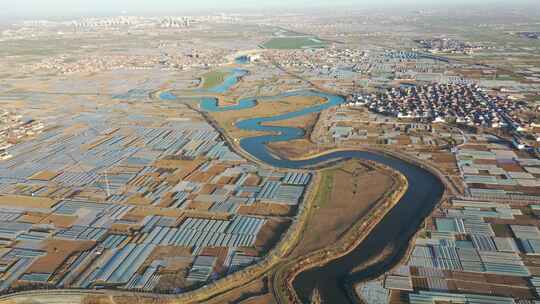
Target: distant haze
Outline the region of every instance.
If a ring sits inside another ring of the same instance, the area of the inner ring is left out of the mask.
[[[367,0],[241,0],[0,0],[0,20],[33,17],[91,16],[100,15],[113,15],[126,14],[130,15],[153,14],[163,14],[178,15],[204,11],[209,12],[228,12],[244,10],[259,11],[266,9],[272,9],[276,11],[298,10],[303,8],[340,7],[371,8],[404,6],[414,8],[444,6],[469,5],[479,6],[484,5],[491,6],[496,5],[513,6],[534,5],[539,6],[540,0],[449,0],[445,1],[439,0],[383,0],[379,1]]]

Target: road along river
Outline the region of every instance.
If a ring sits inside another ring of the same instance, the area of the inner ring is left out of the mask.
[[[236,105],[222,107],[218,105],[217,99],[210,97],[201,97],[199,107],[206,112],[231,111],[253,107],[258,103],[291,96],[322,96],[326,102],[299,110],[269,117],[252,118],[236,122],[236,127],[244,130],[268,132],[267,135],[248,137],[240,140],[241,148],[255,158],[274,167],[299,169],[314,167],[326,163],[355,158],[379,162],[401,173],[407,178],[409,187],[398,203],[383,218],[359,245],[349,253],[322,266],[309,269],[299,274],[293,281],[294,289],[303,302],[308,302],[314,288],[319,287],[324,303],[354,303],[347,290],[349,283],[368,279],[378,276],[397,264],[404,255],[410,240],[417,230],[425,217],[428,216],[443,195],[444,187],[441,181],[430,172],[415,165],[387,155],[364,151],[337,151],[302,160],[292,160],[280,158],[270,153],[265,144],[271,142],[288,141],[304,137],[304,130],[291,127],[263,126],[263,122],[273,122],[298,117],[312,113],[316,113],[344,102],[344,97],[312,90],[290,91],[276,96],[249,98],[240,99]],[[391,252],[385,252],[385,258],[359,272],[352,272],[355,267],[381,256],[385,248],[391,248]],[[227,86],[220,87],[224,92],[235,83],[229,82]],[[173,99],[169,93],[165,92],[165,99]]]

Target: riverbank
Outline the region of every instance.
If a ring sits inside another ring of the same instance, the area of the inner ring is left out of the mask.
[[[437,170],[433,170],[434,174],[429,174],[421,169],[426,166],[419,162],[415,161],[416,166],[408,165],[402,161],[398,161],[401,157],[394,159],[394,156],[377,151],[363,152],[358,149],[325,151],[324,153],[300,160],[290,160],[277,158],[265,148],[266,143],[277,141],[290,140],[296,138],[296,132],[290,134],[291,128],[284,130],[289,132],[288,134],[272,135],[266,135],[261,137],[249,138],[253,140],[241,142],[231,141],[236,148],[235,150],[245,152],[240,154],[261,164],[270,165],[273,167],[278,167],[297,169],[302,169],[326,166],[341,160],[352,158],[368,159],[395,166],[412,177],[416,184],[416,189],[409,194],[417,208],[422,208],[418,213],[409,215],[416,217],[410,219],[411,225],[405,230],[414,235],[417,220],[421,220],[431,212],[431,207],[439,201],[439,186],[437,186],[438,180],[432,175],[439,176]],[[321,108],[312,108],[308,110],[293,112],[275,118],[269,121],[277,121],[300,116],[321,110]],[[254,119],[242,126],[249,130],[258,128],[267,131],[272,131],[266,126],[260,126],[264,119]],[[403,247],[403,244],[408,244],[407,233],[399,237],[403,242],[397,248]],[[388,236],[382,235],[378,235],[380,242],[384,243]],[[401,251],[397,250],[391,257],[398,256]],[[336,286],[334,290],[334,294],[340,287]],[[383,230],[389,228],[384,226]],[[427,192],[424,187],[428,187]],[[224,136],[228,135],[225,131]],[[389,158],[383,155],[389,155]],[[397,232],[395,231],[387,235]]]
[[[449,195],[453,195],[457,196],[462,195],[462,191],[458,190],[458,187],[434,165],[424,160],[418,159],[411,155],[399,151],[382,148],[375,148],[364,146],[359,146],[355,147],[335,147],[327,149],[323,151],[310,153],[303,155],[300,157],[287,157],[288,160],[295,161],[302,161],[320,157],[331,153],[347,151],[363,151],[384,154],[382,155],[387,155],[406,161],[426,170],[435,175],[442,181],[449,192]],[[285,155],[279,155],[283,157]]]
[[[347,255],[359,245],[380,221],[401,199],[408,187],[407,179],[401,174],[382,165],[371,162],[369,164],[387,172],[390,172],[394,180],[394,184],[389,192],[381,195],[369,210],[372,213],[366,218],[360,220],[353,224],[341,238],[334,245],[297,258],[288,262],[274,278],[274,286],[278,286],[279,289],[275,289],[276,295],[279,298],[278,303],[284,303],[288,302],[297,303],[302,303],[302,299],[300,299],[294,288],[293,283],[298,274],[312,268],[324,265],[331,261]],[[283,283],[278,285],[278,281]]]
[[[276,168],[303,169],[317,168],[348,159],[354,158],[374,161],[389,166],[406,176],[407,180],[411,182],[411,186],[399,200],[402,204],[395,204],[395,208],[391,208],[386,215],[379,218],[380,222],[372,226],[370,231],[362,242],[348,254],[335,259],[319,269],[303,271],[302,275],[306,279],[298,287],[304,294],[302,299],[313,290],[313,282],[318,281],[325,286],[325,297],[331,302],[345,302],[349,301],[344,289],[341,278],[345,276],[358,265],[371,260],[385,250],[390,242],[395,244],[390,253],[388,258],[373,268],[356,276],[361,278],[376,275],[384,272],[394,266],[401,257],[420,224],[431,212],[438,203],[445,190],[441,180],[445,180],[443,175],[434,168],[428,167],[420,161],[410,162],[402,159],[411,157],[397,157],[389,153],[358,148],[345,151],[327,151],[316,156],[300,160],[292,160],[278,157],[266,148],[267,144],[275,142],[289,142],[305,135],[299,128],[275,127],[265,126],[264,123],[287,120],[313,113],[317,113],[329,107],[342,103],[344,99],[339,96],[326,94],[318,92],[307,92],[307,93],[327,98],[328,102],[318,106],[314,106],[276,116],[246,119],[235,123],[236,127],[248,131],[265,131],[267,135],[244,138],[234,144],[239,146],[238,151],[245,151],[245,155],[261,164],[266,164]]]

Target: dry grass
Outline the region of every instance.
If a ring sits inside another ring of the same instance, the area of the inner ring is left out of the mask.
[[[213,203],[214,202],[195,202],[197,201],[189,203],[189,204],[186,209],[190,209],[197,210],[207,211],[212,207]]]
[[[70,216],[54,214],[50,214],[44,218],[39,222],[42,224],[53,224],[57,227],[62,228],[68,228],[72,226],[77,220],[78,218],[75,216]]]
[[[156,161],[155,161],[153,165],[154,167],[166,169],[178,169],[182,168],[187,167],[193,163],[194,162],[190,160],[170,159],[160,159]]]
[[[47,240],[43,248],[47,253],[46,255],[39,258],[33,263],[27,271],[29,273],[35,272],[38,273],[51,273],[60,267],[69,256],[75,253],[90,249],[95,243],[94,241],[54,240]]]
[[[44,171],[40,171],[37,173],[31,176],[29,179],[39,180],[43,181],[47,181],[51,180],[59,174],[58,172],[54,172],[45,170]]]
[[[272,248],[274,248],[277,243],[280,239],[282,235],[289,227],[291,223],[290,219],[280,218],[271,218],[265,223],[259,232],[256,240],[255,245],[257,251],[257,255],[261,255],[267,252]]]
[[[263,125],[272,126],[280,126],[295,127],[305,129],[305,130],[311,128],[317,121],[318,114],[316,113],[313,113],[305,115],[302,116],[289,119],[272,122],[263,123]]]
[[[303,157],[303,156],[311,154],[317,151],[317,147],[313,143],[307,139],[300,139],[296,140],[283,142],[272,142],[268,144],[268,148],[274,153],[282,157],[290,159],[299,158]]]
[[[316,199],[315,205],[302,238],[294,251],[292,256],[300,256],[334,244],[350,227],[364,216],[382,194],[388,191],[393,186],[393,179],[388,173],[374,170],[368,171],[360,161],[353,160],[334,168],[324,170],[322,179]]]
[[[0,198],[0,206],[22,207],[31,208],[51,208],[58,201],[48,198],[31,196],[13,195],[2,195]]]
[[[107,296],[86,296],[81,303],[82,304],[112,304],[109,297]]]
[[[260,203],[256,203],[252,205],[241,205],[237,212],[239,214],[251,215],[268,216],[288,216],[293,214],[296,208],[295,206],[280,204]]]
[[[167,181],[172,184],[176,184],[181,181],[183,180],[195,170],[202,164],[206,161],[203,159],[197,159],[188,162],[181,168],[176,170],[172,175],[167,178]]]
[[[41,222],[47,215],[46,213],[32,212],[28,212],[20,217],[17,221],[26,223],[37,224]]]

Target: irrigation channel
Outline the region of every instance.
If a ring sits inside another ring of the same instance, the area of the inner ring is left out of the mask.
[[[397,264],[405,254],[408,244],[425,217],[429,215],[443,195],[444,187],[441,181],[429,171],[397,158],[373,152],[359,151],[338,151],[302,160],[292,160],[275,157],[267,148],[266,144],[272,142],[290,141],[304,136],[304,131],[299,128],[289,127],[263,126],[262,123],[279,121],[319,112],[330,107],[337,106],[345,101],[341,96],[311,90],[289,91],[276,96],[240,99],[236,105],[219,107],[217,99],[210,97],[201,97],[199,106],[204,112],[231,111],[253,107],[258,103],[291,96],[318,96],[324,98],[326,102],[299,110],[269,117],[254,118],[238,121],[235,126],[244,130],[265,132],[267,135],[247,137],[240,140],[240,147],[257,159],[274,167],[298,169],[314,167],[321,164],[354,158],[375,161],[397,170],[407,178],[409,187],[398,203],[386,215],[360,244],[349,253],[322,266],[309,269],[299,274],[293,281],[294,290],[303,302],[309,302],[313,289],[318,287],[324,303],[352,303],[356,301],[350,297],[348,289],[351,283],[374,278]],[[206,93],[225,93],[246,71],[239,69],[234,69],[221,85]],[[384,258],[358,272],[353,271],[356,266],[381,257],[385,253]],[[167,91],[159,96],[165,100],[173,100],[178,98]],[[391,252],[383,252],[389,248]]]

